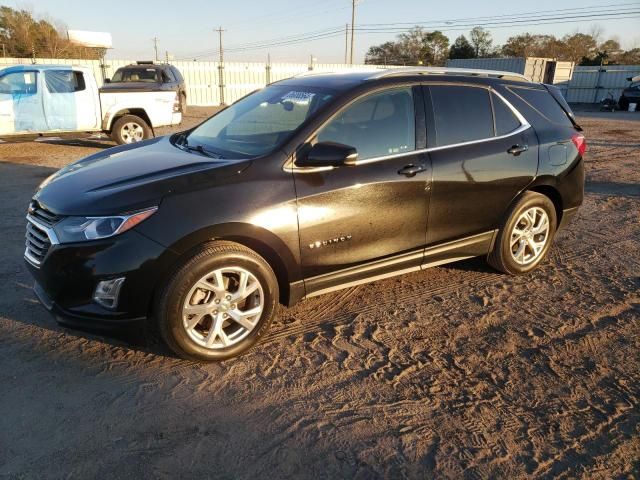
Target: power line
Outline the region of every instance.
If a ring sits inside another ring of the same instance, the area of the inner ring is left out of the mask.
[[[602,21],[616,20],[628,18],[637,18],[633,15],[640,14],[637,5],[634,9],[630,8],[620,8],[612,10],[586,12],[585,14],[568,17],[564,15],[560,16],[554,14],[572,9],[564,9],[487,17],[466,18],[440,21],[424,22],[411,22],[391,24],[371,24],[351,25],[352,32],[357,31],[366,34],[403,33],[411,28],[393,27],[389,25],[403,25],[428,26],[432,29],[441,29],[447,31],[463,30],[477,26],[488,28],[501,28],[546,25],[561,23],[576,23],[595,20]],[[251,42],[233,45],[227,48],[226,52],[243,52],[288,45],[293,45],[337,37],[345,33],[342,26],[307,33],[274,38],[267,40]],[[220,50],[206,50],[185,58],[200,58],[217,54]],[[618,5],[632,5],[632,3],[585,7],[590,10]],[[502,18],[510,16],[509,20],[501,20],[483,22],[473,21],[484,18],[491,19]]]
[[[576,7],[570,8],[556,9],[541,11],[534,11],[496,15],[477,17],[467,17],[451,19],[444,19],[418,22],[420,21],[387,23],[367,23],[361,24],[358,26],[382,26],[405,25],[416,25],[445,24],[472,21],[481,21],[507,17],[514,18],[537,16],[570,11],[576,11]],[[617,7],[628,7],[628,9],[633,9],[638,8],[638,2],[626,2],[628,3],[605,4],[580,7],[580,12],[587,13],[597,13],[585,11],[596,9],[605,12],[609,10],[602,10],[614,7],[614,11],[626,9]]]
[[[578,15],[569,18],[565,16],[540,16],[532,21],[529,19],[519,19],[490,22],[474,22],[463,24],[456,24],[452,26],[447,24],[431,25],[428,27],[432,29],[457,30],[471,28],[476,26],[480,26],[486,28],[501,28],[513,26],[525,26],[558,23],[573,23],[591,20],[599,20],[603,21],[609,19],[601,17],[606,17],[629,18],[624,16],[640,13],[639,10],[608,13],[597,12],[592,14]],[[364,32],[366,31],[374,33],[399,33],[408,31],[407,27],[401,28],[372,27],[370,28],[357,28],[358,31]],[[414,26],[421,26],[418,23]]]

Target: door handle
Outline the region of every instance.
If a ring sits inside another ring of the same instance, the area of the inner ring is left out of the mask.
[[[517,156],[524,152],[528,150],[528,145],[521,145],[517,144],[510,147],[507,151],[507,153]]]
[[[398,170],[398,174],[407,176],[408,177],[412,177],[416,175],[418,173],[422,172],[426,170],[425,166],[421,164],[409,164]]]

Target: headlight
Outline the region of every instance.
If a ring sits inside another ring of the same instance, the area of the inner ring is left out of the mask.
[[[126,215],[109,216],[101,217],[84,217],[72,216],[64,219],[55,225],[54,229],[61,243],[67,243],[108,238],[115,235],[123,233],[137,225],[152,215],[157,211],[157,206],[149,209]]]

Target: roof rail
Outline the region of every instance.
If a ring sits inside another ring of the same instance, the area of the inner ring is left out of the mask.
[[[521,74],[513,72],[491,70],[443,67],[400,67],[398,68],[392,68],[384,69],[374,73],[366,78],[366,80],[372,80],[397,75],[405,75],[409,74],[424,75],[430,74],[433,75],[446,75],[450,74],[457,75],[477,76],[501,78],[518,81],[531,82],[527,77]]]

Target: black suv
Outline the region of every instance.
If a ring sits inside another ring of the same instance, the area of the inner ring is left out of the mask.
[[[180,103],[180,111],[185,115],[187,111],[187,95],[185,82],[183,77],[179,70],[174,66],[169,64],[155,64],[150,61],[140,61],[135,64],[128,65],[124,67],[118,68],[111,79],[105,79],[105,84],[101,87],[101,91],[107,92],[122,91],[145,91],[149,90],[173,91],[177,92]]]
[[[572,219],[583,199],[585,140],[568,106],[556,89],[499,72],[410,70],[397,69],[362,73],[312,74],[281,81],[250,94],[189,131],[97,153],[64,168],[43,182],[29,206],[25,257],[41,301],[62,322],[85,325],[148,319],[156,323],[163,339],[181,357],[214,361],[238,355],[264,337],[280,303],[291,306],[302,299],[361,283],[476,256],[485,256],[496,269],[513,275],[531,271],[545,258],[557,230]]]
[[[619,99],[618,104],[621,110],[628,110],[629,104],[632,103],[640,104],[640,75],[633,77],[628,77],[627,80],[631,83],[628,87],[624,89]]]

